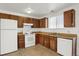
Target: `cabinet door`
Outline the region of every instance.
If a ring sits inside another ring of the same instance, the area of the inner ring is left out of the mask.
[[[24,19],[24,17],[19,16],[18,19],[18,27],[21,28],[23,27]]]
[[[44,35],[40,34],[39,41],[39,42],[42,46],[44,43]]]
[[[36,28],[40,28],[40,22],[37,18],[36,23]]]
[[[47,48],[49,48],[49,36],[48,35],[44,35],[44,46]]]
[[[9,19],[9,14],[0,13],[0,18]]]
[[[31,27],[36,28],[37,26],[36,19],[32,18],[32,19],[33,26]]]
[[[25,44],[24,35],[18,35],[18,48],[25,48]]]
[[[39,28],[39,26],[40,22],[36,19],[33,18],[32,20],[33,26],[33,28]]]
[[[30,18],[26,17],[24,21],[24,23],[32,23],[32,18]]]
[[[0,13],[0,18],[9,19],[17,20],[18,17],[15,15],[8,14]]]
[[[9,15],[10,17],[9,18],[14,20],[18,20],[18,16],[14,15]]]
[[[31,27],[35,28],[39,28],[40,26],[40,21],[38,19],[32,18],[26,18],[24,21],[24,23],[32,23],[34,25]]]
[[[50,49],[55,50],[53,51],[57,51],[57,38],[52,36],[50,36]]]
[[[75,12],[72,8],[72,10],[66,11],[64,13],[64,27],[74,27],[75,25]]]
[[[40,21],[40,28],[45,28],[45,21],[46,20],[42,19]]]
[[[35,43],[38,44],[39,44],[39,39],[40,35],[38,34],[36,34],[36,39]]]

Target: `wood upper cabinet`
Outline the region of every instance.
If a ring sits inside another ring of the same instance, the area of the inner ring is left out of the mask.
[[[23,28],[24,19],[26,18],[19,16],[18,17],[18,26],[19,28]]]
[[[18,20],[18,16],[14,15],[9,15],[9,19]]]
[[[18,20],[18,26],[19,28],[23,28],[23,23],[32,23],[34,25],[31,27],[36,28],[45,28],[46,26],[46,18],[39,19],[26,17],[18,16],[9,14],[1,13],[0,14],[0,18],[7,19]]]
[[[46,18],[38,19],[32,18],[32,22],[30,23],[33,23],[33,28],[45,28],[46,26]]]
[[[0,18],[7,19],[11,18],[10,17],[9,14],[0,13]]]
[[[18,48],[25,48],[25,38],[24,37],[26,36],[22,35],[18,35]]]
[[[32,18],[33,28],[39,28],[40,27],[40,23],[38,19]]]
[[[50,39],[49,41],[49,35],[44,35],[44,46],[48,48],[50,47],[50,41],[49,43]]]
[[[36,19],[34,23],[34,28],[40,28],[40,23],[38,19]]]
[[[41,19],[40,22],[40,28],[45,28],[45,19]]]
[[[39,23],[40,24],[39,20],[34,18],[29,18],[27,17],[24,21],[24,23],[32,23],[34,25],[31,27],[35,28],[39,28],[40,27]]]
[[[57,38],[52,36],[48,37],[50,38],[50,49],[54,50],[52,51],[57,51]]]
[[[7,19],[17,20],[19,18],[15,15],[8,14],[0,13],[0,14],[0,18]]]
[[[75,10],[73,9],[71,10],[65,11],[64,14],[64,27],[75,27]]]
[[[48,24],[47,18],[38,19],[40,20],[40,28],[45,28],[49,25]]]
[[[30,18],[26,17],[24,21],[24,23],[32,23],[32,18]]]

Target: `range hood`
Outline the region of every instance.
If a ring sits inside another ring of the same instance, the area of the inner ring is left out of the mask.
[[[33,26],[33,24],[31,23],[24,23],[24,26]]]

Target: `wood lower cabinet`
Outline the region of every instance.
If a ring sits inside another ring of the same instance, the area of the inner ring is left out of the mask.
[[[57,37],[52,36],[48,35],[40,34],[36,34],[36,44],[40,44],[46,47],[47,48],[53,49],[52,50],[57,52]]]
[[[39,44],[44,45],[45,35],[41,34],[36,34],[36,44]]]
[[[40,35],[39,40],[39,44],[44,45],[44,35],[40,34],[39,37]]]
[[[40,34],[36,34],[35,36],[36,36],[35,44],[39,44],[40,36]]]
[[[25,38],[24,37],[26,36],[22,35],[18,35],[18,48],[25,48]]]
[[[50,36],[49,39],[50,37],[50,49],[55,50],[53,51],[57,51],[57,37]]]
[[[50,40],[48,35],[44,35],[44,46],[47,48],[51,47],[50,46],[50,41],[49,43]]]

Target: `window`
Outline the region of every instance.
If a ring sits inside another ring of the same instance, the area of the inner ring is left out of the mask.
[[[50,17],[48,20],[48,28],[56,28],[56,17]]]
[[[60,28],[64,28],[64,16],[62,15],[56,17],[56,22],[57,26],[55,27]]]
[[[64,16],[62,15],[59,16],[51,17],[48,18],[48,28],[64,28]]]

